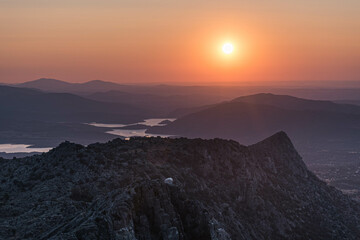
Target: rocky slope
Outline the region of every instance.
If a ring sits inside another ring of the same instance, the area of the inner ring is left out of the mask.
[[[166,240],[183,239],[248,239],[360,239],[360,206],[334,188],[326,185],[309,172],[287,136],[283,131],[257,144],[247,147],[240,145],[236,142],[223,140],[136,138],[126,141],[118,139],[104,144],[92,144],[87,147],[66,142],[46,154],[26,158],[11,160],[0,159],[1,184],[0,199],[0,239],[162,239]]]

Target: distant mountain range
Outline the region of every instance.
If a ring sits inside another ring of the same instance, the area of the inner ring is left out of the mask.
[[[110,90],[121,89],[122,85],[110,82],[107,82],[99,80],[95,80],[83,83],[70,83],[63,81],[54,79],[43,78],[35,80],[14,85],[23,88],[31,88],[49,92],[61,92],[82,93],[108,91]]]
[[[16,143],[29,144],[41,147],[51,147],[56,145],[65,140],[69,140],[84,144],[87,144],[100,141],[107,141],[113,139],[115,136],[105,133],[104,129],[91,126],[84,124],[89,122],[112,123],[132,123],[141,121],[145,118],[149,118],[151,114],[145,110],[130,105],[119,103],[113,103],[96,101],[72,94],[66,93],[50,93],[32,89],[4,86],[0,86],[0,144]]]
[[[154,117],[176,117],[183,116],[193,111],[192,108],[201,109],[205,106],[231,100],[236,97],[264,92],[271,92],[277,94],[283,94],[314,99],[327,99],[340,100],[349,99],[355,103],[360,97],[360,89],[355,88],[351,89],[347,88],[341,89],[311,88],[305,89],[295,88],[260,86],[188,86],[162,85],[134,85],[113,83],[99,80],[95,80],[83,83],[71,83],[54,79],[44,78],[28,82],[12,85],[16,87],[37,89],[43,91],[57,93],[72,93],[90,99],[98,101],[120,103],[134,106],[151,112]],[[309,106],[315,102],[309,102]]]
[[[0,86],[0,110],[2,114],[1,117],[22,119],[25,120],[46,120],[59,122],[66,121],[74,121],[78,122],[87,121],[89,122],[94,121],[106,122],[125,123],[141,120],[144,117],[149,116],[143,110],[130,105],[119,103],[108,103],[87,99],[73,94],[65,93],[48,93],[30,89],[5,86]]]
[[[55,79],[42,78],[35,80],[26,82],[18,84],[14,84],[13,86],[24,88],[31,88],[49,92],[63,92],[74,93],[83,95],[95,93],[101,93],[115,91],[123,92],[134,94],[150,94],[164,96],[169,96],[186,94],[192,94],[205,93],[205,91],[212,89],[211,93],[207,93],[212,95],[217,92],[217,87],[197,86],[181,86],[161,84],[153,85],[141,85],[121,84],[99,80],[94,80],[82,83],[71,83]]]
[[[326,101],[306,99],[285,95],[277,95],[269,93],[261,93],[253,95],[240,97],[231,101],[233,102],[240,102],[256,104],[267,105],[286,109],[291,110],[307,110],[316,111],[333,112],[353,114],[360,114],[360,107],[352,105],[353,104],[343,103],[339,104],[331,101]]]
[[[0,239],[145,239],[243,240],[288,239],[298,240],[309,239],[323,240],[336,239],[356,240],[360,238],[360,204],[351,200],[336,189],[321,181],[307,169],[285,132],[280,132],[248,148],[236,142],[223,140],[136,138],[126,141],[118,139],[104,144],[92,144],[86,147],[76,144],[65,142],[46,154],[13,160],[0,159]]]
[[[47,92],[58,93],[69,93],[78,95],[88,99],[104,102],[120,103],[139,108],[152,113],[152,117],[177,117],[175,109],[191,108],[209,104],[213,104],[222,101],[227,98],[215,92],[211,93],[206,92],[206,87],[188,87],[164,85],[125,85],[97,80],[81,83],[70,83],[54,79],[48,79],[44,78],[36,80],[14,85],[13,86],[21,88],[28,88],[35,89]]]
[[[150,133],[158,133],[191,137],[212,138],[216,137],[236,140],[244,144],[251,144],[258,141],[266,136],[282,130],[286,131],[296,141],[311,141],[311,139],[321,139],[325,140],[340,139],[360,139],[360,107],[355,105],[339,104],[328,101],[319,101],[302,99],[289,96],[282,96],[270,94],[258,94],[255,95],[237,98],[231,101],[211,106],[200,111],[189,114],[163,127],[155,127],[149,130]]]
[[[195,85],[183,86],[160,84],[155,85],[153,84],[147,85],[121,84],[99,80],[95,80],[83,83],[71,83],[55,79],[41,78],[41,79],[13,85],[18,87],[31,88],[49,92],[62,92],[73,93],[85,96],[94,93],[116,91],[134,94],[147,94],[161,96],[195,96],[193,95],[205,96],[218,102],[242,96],[266,92],[270,92],[275,94],[288,95],[304,98],[319,100],[343,100],[360,101],[360,89],[356,83],[351,89],[347,84],[345,88],[340,85],[326,84],[323,85],[332,87],[320,87],[321,83],[315,87],[308,86],[300,88],[293,85],[290,81],[287,86],[285,83],[278,85],[276,83],[256,86],[249,85],[233,86],[205,86]],[[211,102],[203,103],[202,104],[208,104]]]

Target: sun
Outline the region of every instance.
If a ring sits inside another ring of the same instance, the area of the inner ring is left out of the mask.
[[[233,52],[234,48],[232,44],[230,43],[225,43],[222,48],[223,52],[226,54],[231,54]]]

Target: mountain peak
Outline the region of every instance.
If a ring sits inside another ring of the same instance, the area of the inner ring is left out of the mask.
[[[36,81],[40,81],[55,82],[65,82],[57,79],[49,78],[38,78],[40,79],[33,80],[33,82]]]
[[[289,137],[284,131],[280,131],[260,142],[250,146],[250,150],[251,148],[260,159],[260,156],[266,155],[268,159],[275,167],[277,173],[287,175],[299,175],[303,177],[308,178],[309,172],[306,166],[301,157],[298,153]]]
[[[238,101],[245,102],[254,102],[252,103],[262,102],[266,103],[266,101],[271,100],[269,101],[280,100],[288,100],[290,99],[294,101],[307,101],[307,99],[303,99],[288,95],[282,95],[270,93],[259,93],[251,95],[243,96],[234,99],[231,101],[238,102]]]
[[[107,83],[111,83],[113,82],[109,82],[101,80],[91,80],[84,83],[84,84],[99,83],[103,83],[101,84]]]
[[[70,84],[66,82],[61,80],[49,78],[40,78],[38,79],[22,83],[23,84],[39,83],[51,83],[66,84]]]
[[[256,144],[265,144],[263,145],[269,144],[273,144],[279,146],[284,145],[292,148],[295,149],[289,137],[286,133],[285,131],[280,131],[263,140]]]

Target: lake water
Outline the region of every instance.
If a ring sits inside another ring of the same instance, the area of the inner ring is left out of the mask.
[[[89,125],[97,127],[112,128],[119,128],[127,126],[128,125],[122,124],[107,124],[92,122],[94,123],[88,123],[88,125]]]
[[[137,123],[140,124],[142,124],[148,126],[164,126],[167,124],[160,124],[161,122],[166,121],[170,121],[172,122],[176,120],[176,118],[157,118],[153,119],[146,119],[142,122]]]
[[[155,137],[159,136],[162,137],[170,137],[171,135],[154,134],[150,134],[146,133],[146,129],[133,129],[135,130],[127,129],[117,129],[115,128],[119,128],[127,126],[127,127],[140,124],[143,125],[151,127],[156,126],[163,126],[167,124],[162,124],[160,123],[167,120],[172,122],[176,120],[176,118],[154,118],[152,119],[145,119],[144,121],[136,123],[130,124],[124,125],[126,124],[112,124],[94,123],[90,123],[88,124],[97,127],[110,128],[114,128],[110,131],[106,131],[106,133],[124,137],[126,138],[133,137],[146,137],[144,136]]]
[[[0,144],[0,152],[11,153],[22,153],[41,152],[47,152],[53,148],[31,148],[32,145],[20,144]]]
[[[110,131],[105,132],[111,134],[128,138],[131,137],[144,137],[146,136],[151,137],[170,137],[171,135],[153,134],[146,133],[146,131],[147,129],[127,130],[128,129],[114,129]]]
[[[153,126],[163,126],[167,124],[159,124],[162,122],[167,120],[172,122],[176,120],[176,118],[154,118],[152,119],[145,119],[144,121],[135,123],[127,124],[108,124],[92,122],[93,123],[86,123],[89,125],[97,127],[110,128],[118,128],[130,126],[137,125],[139,124],[152,127]]]

